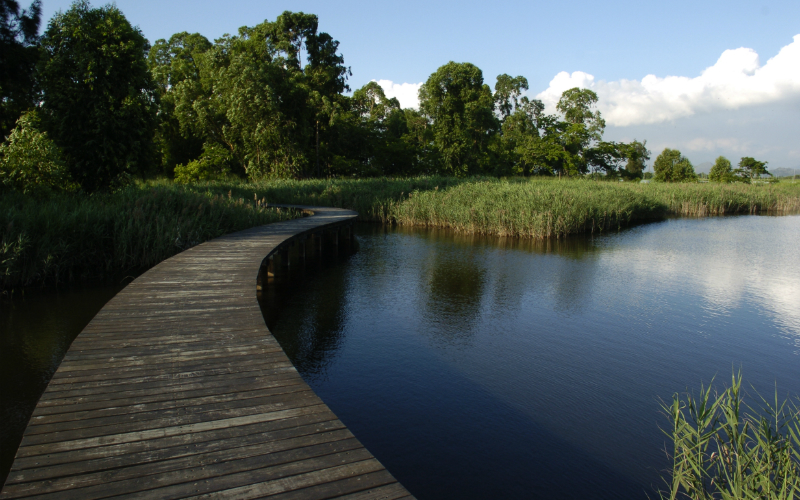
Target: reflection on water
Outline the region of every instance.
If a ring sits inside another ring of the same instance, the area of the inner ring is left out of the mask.
[[[747,217],[670,220],[600,237],[543,242],[458,235],[447,231],[367,226],[359,228],[360,251],[343,263],[296,274],[265,290],[262,302],[270,327],[311,386],[397,478],[420,498],[645,498],[661,485],[660,472],[667,467],[658,401],[715,376],[724,381],[733,368],[742,368],[746,381],[760,391],[800,394],[800,217]]]
[[[73,340],[106,302],[118,292],[121,286],[114,285],[51,291],[29,291],[12,299],[0,298],[0,487],[4,483],[20,442],[23,433],[37,402]]]

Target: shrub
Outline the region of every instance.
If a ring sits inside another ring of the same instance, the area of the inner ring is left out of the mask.
[[[0,144],[0,183],[4,188],[11,189],[27,194],[39,195],[51,191],[64,191],[75,190],[76,184],[72,182],[61,152],[47,134],[38,128],[38,120],[35,112],[29,112],[18,119],[15,127],[4,143]]]

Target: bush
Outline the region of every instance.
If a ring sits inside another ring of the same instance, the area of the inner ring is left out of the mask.
[[[0,183],[4,188],[11,189],[27,194],[42,195],[51,191],[68,191],[76,189],[76,184],[72,182],[61,152],[52,140],[38,128],[38,118],[35,112],[29,112],[18,119],[14,128],[4,143],[0,144]]]
[[[230,175],[231,170],[230,166],[231,160],[229,152],[219,145],[212,143],[206,143],[203,147],[204,150],[200,158],[183,165],[175,166],[174,177],[175,182],[182,184],[187,184],[192,182],[222,180],[226,178]]]

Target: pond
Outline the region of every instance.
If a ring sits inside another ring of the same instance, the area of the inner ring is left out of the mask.
[[[800,217],[740,217],[670,220],[601,236],[545,242],[459,235],[448,231],[363,225],[358,228],[359,252],[337,263],[293,268],[290,274],[275,279],[260,296],[267,323],[307,382],[383,464],[420,499],[459,498],[652,498],[667,465],[660,401],[707,381],[727,382],[733,370],[742,370],[747,385],[763,393],[800,394]],[[0,482],[4,480],[29,414],[73,338],[121,285],[28,294],[0,303]]]
[[[603,236],[542,243],[458,235],[445,231],[362,225],[358,234],[360,250],[344,263],[312,272],[297,272],[275,282],[261,295],[268,325],[309,384],[378,459],[419,499],[458,498],[646,498],[663,486],[661,475],[669,465],[660,401],[714,378],[720,386],[741,368],[750,393],[767,394],[800,394],[800,217],[738,217],[670,220]]]

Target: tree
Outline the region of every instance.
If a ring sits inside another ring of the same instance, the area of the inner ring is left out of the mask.
[[[41,11],[41,0],[34,0],[28,9],[20,11],[19,1],[11,0],[0,0],[0,134],[4,137],[9,133],[22,113],[26,110],[33,108],[36,102],[35,69],[39,54],[37,45]]]
[[[586,149],[584,153],[587,164],[593,171],[603,170],[607,176],[615,176],[622,163],[626,158],[628,151],[628,145],[620,143],[601,141],[592,147]]]
[[[501,117],[504,121],[509,116],[519,107],[519,101],[523,90],[528,90],[529,86],[526,78],[522,76],[512,77],[506,74],[502,74],[497,77],[494,96],[498,110],[500,111]]]
[[[219,149],[210,146],[210,142],[227,149],[232,171],[244,173],[252,179],[266,177],[302,177],[320,173],[320,163],[330,163],[331,157],[326,144],[330,137],[330,128],[339,113],[346,111],[346,99],[341,93],[349,89],[345,83],[350,70],[343,65],[343,57],[337,53],[338,43],[329,34],[317,32],[318,20],[315,15],[285,11],[274,22],[266,21],[253,27],[241,27],[235,36],[225,35],[207,49],[199,43],[193,43],[193,52],[184,56],[198,72],[179,73],[187,76],[166,91],[174,94],[175,116],[180,125],[181,134],[204,138],[202,159],[203,171],[207,172],[212,158],[220,158]],[[172,60],[152,53],[151,60]]]
[[[40,76],[44,99],[41,106],[43,127],[63,152],[70,173],[83,190],[90,192],[112,188],[134,173],[144,174],[153,163],[153,137],[156,124],[157,100],[155,86],[147,67],[146,56],[149,44],[138,28],[132,27],[119,9],[112,5],[93,9],[87,1],[77,1],[68,11],[53,16],[42,39],[43,59]]]
[[[564,122],[556,123],[555,127],[563,150],[562,160],[555,171],[559,174],[575,175],[585,173],[588,168],[588,160],[585,155],[585,151],[595,142],[600,142],[605,128],[605,122],[602,118],[600,112],[593,109],[598,100],[597,94],[588,89],[581,89],[576,87],[568,90],[563,93],[556,107],[559,112],[564,116]]]
[[[628,144],[625,156],[627,160],[625,167],[625,175],[630,178],[637,179],[641,179],[643,176],[643,172],[646,167],[646,161],[650,159],[651,152],[646,148],[646,140],[640,142],[634,139],[630,144]]]
[[[443,170],[454,175],[465,175],[477,173],[491,167],[491,159],[488,154],[490,138],[499,128],[499,121],[494,114],[494,98],[488,85],[484,84],[482,70],[469,63],[456,63],[451,61],[434,72],[419,90],[420,110],[432,123],[433,139],[441,159]]]
[[[771,175],[766,168],[767,162],[758,161],[751,157],[742,157],[738,165],[738,169],[736,170],[736,174],[746,179],[750,180],[761,177],[761,175]]]
[[[723,156],[719,156],[716,160],[709,173],[709,180],[715,182],[731,182],[733,176],[731,162]]]
[[[180,164],[187,164],[201,155],[206,137],[202,127],[195,123],[197,113],[190,105],[177,109],[177,95],[186,93],[190,95],[204,92],[201,82],[201,68],[204,56],[213,45],[201,34],[182,32],[171,36],[169,40],[160,39],[155,42],[148,55],[148,65],[158,91],[159,99],[159,124],[155,139],[159,154],[162,172],[171,177],[176,166]]]
[[[696,179],[696,177],[693,166],[689,160],[681,155],[680,151],[665,148],[662,152],[656,159],[653,166],[655,174],[654,178],[658,181],[669,182],[682,182]]]

